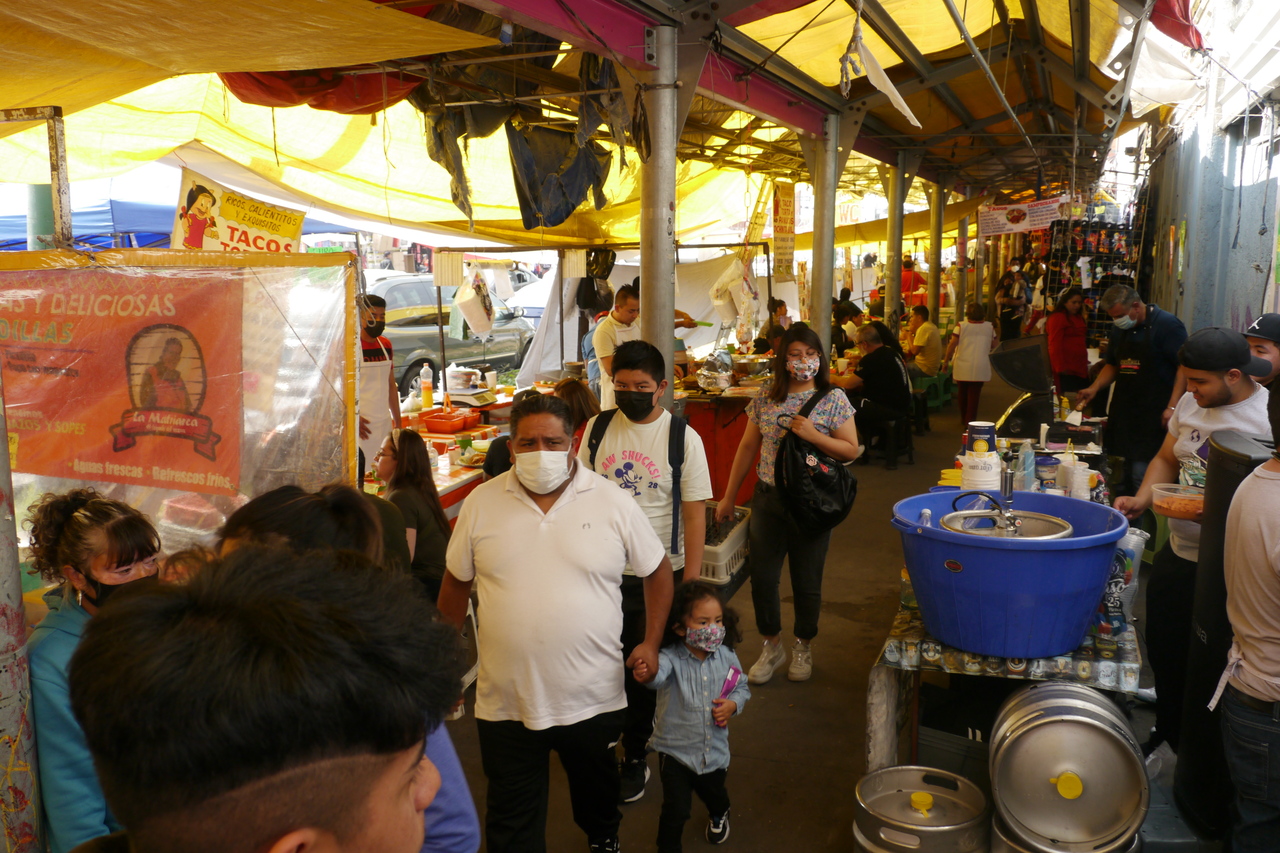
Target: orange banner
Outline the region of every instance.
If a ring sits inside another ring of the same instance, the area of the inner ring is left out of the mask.
[[[240,477],[242,288],[238,281],[228,282],[225,272],[176,278],[137,270],[66,269],[0,273],[0,340],[7,421],[11,438],[16,437],[16,472],[74,479],[114,482],[214,494],[236,495]]]

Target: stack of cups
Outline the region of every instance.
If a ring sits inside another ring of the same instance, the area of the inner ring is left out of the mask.
[[[1087,463],[1082,461],[1065,461],[1059,466],[1058,487],[1062,489],[1071,497],[1087,500],[1091,500],[1092,488],[1091,490],[1092,471]]]
[[[968,452],[962,458],[961,489],[966,490],[999,491],[1001,487],[1002,460],[997,452]]]

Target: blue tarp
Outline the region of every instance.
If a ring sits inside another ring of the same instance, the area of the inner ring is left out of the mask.
[[[99,248],[110,248],[116,245],[113,235],[122,235],[120,245],[127,247],[156,248],[168,248],[176,209],[169,205],[110,199],[100,199],[72,210],[72,227],[74,238],[82,249],[86,244]],[[26,215],[0,216],[0,250],[26,250]],[[326,222],[308,215],[304,221],[303,234],[352,232],[352,227]]]

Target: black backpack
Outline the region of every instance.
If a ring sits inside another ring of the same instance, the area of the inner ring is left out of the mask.
[[[672,413],[668,441],[668,458],[671,469],[673,506],[672,515],[672,535],[669,553],[678,555],[680,540],[681,480],[684,455],[685,433],[688,421]],[[609,425],[620,410],[615,408],[600,413],[596,418],[588,438],[589,463],[593,471],[597,452]]]
[[[778,415],[777,423],[787,431],[780,442],[775,460],[775,484],[784,497],[789,512],[800,528],[817,534],[832,529],[846,518],[851,510],[857,493],[857,480],[845,465],[790,431],[791,414]],[[830,386],[826,392],[815,393],[797,414],[807,418],[827,393],[840,390]]]

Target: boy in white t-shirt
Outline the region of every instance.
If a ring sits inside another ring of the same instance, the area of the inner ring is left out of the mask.
[[[686,564],[691,567],[684,580],[694,580],[699,576],[705,539],[705,501],[713,496],[707,461],[700,435],[657,403],[667,385],[665,361],[656,347],[646,341],[634,340],[619,344],[612,358],[612,381],[602,376],[602,382],[613,386],[618,411],[605,412],[588,422],[579,451],[579,461],[634,496],[669,555],[673,570],[677,575]],[[650,772],[646,760],[657,697],[627,673],[625,683],[628,703],[623,734],[622,803],[641,799]],[[644,639],[645,619],[643,584],[626,570],[622,581],[623,637],[623,656]],[[683,452],[679,475],[679,527],[673,540],[675,472],[670,462],[671,429],[683,429]],[[596,428],[598,420],[609,419],[601,435]]]
[[[1117,498],[1114,507],[1132,520],[1140,516],[1153,503],[1153,485],[1164,483],[1204,486],[1211,434],[1223,430],[1270,436],[1266,393],[1251,377],[1267,375],[1271,364],[1253,355],[1243,334],[1224,328],[1207,328],[1190,335],[1177,353],[1188,390],[1176,405],[1163,445],[1149,465],[1137,495]],[[1155,679],[1157,702],[1156,732],[1150,747],[1165,739],[1176,753],[1178,749],[1198,557],[1200,522],[1169,519],[1169,540],[1152,561],[1152,577],[1146,588],[1147,610],[1152,616],[1147,628],[1148,654]]]

